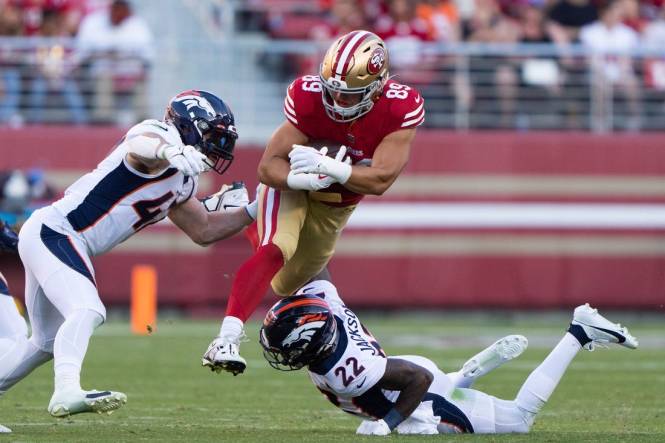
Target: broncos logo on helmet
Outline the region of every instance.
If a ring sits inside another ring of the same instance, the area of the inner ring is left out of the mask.
[[[207,156],[207,163],[210,168],[221,174],[225,172],[232,163],[234,146],[238,137],[233,114],[227,104],[220,98],[209,92],[197,90],[188,90],[177,95],[169,102],[164,120],[174,125],[178,130],[184,144],[193,146]]]
[[[337,338],[337,325],[335,317],[327,303],[318,296],[307,294],[303,294],[285,298],[274,305],[267,313],[260,332],[260,343],[264,351],[264,356],[272,367],[282,370],[290,370],[299,369],[322,359],[329,355],[334,349]]]
[[[282,346],[289,346],[298,341],[302,340],[310,342],[313,336],[321,326],[325,325],[325,321],[315,321],[311,322],[308,322],[301,326],[291,331],[282,342]]]

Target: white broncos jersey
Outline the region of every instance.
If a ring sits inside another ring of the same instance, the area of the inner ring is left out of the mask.
[[[80,178],[65,191],[64,197],[51,205],[71,224],[71,234],[76,235],[84,241],[90,255],[99,255],[111,249],[144,227],[165,218],[172,206],[184,202],[196,193],[198,178],[185,176],[175,168],[168,168],[158,174],[150,175],[139,172],[130,166],[126,160],[127,148],[125,141],[133,137],[145,134],[158,135],[168,143],[176,146],[182,144],[177,128],[158,120],[146,120],[131,128],[111,154],[98,164],[96,169]]]
[[[328,400],[344,411],[364,418],[375,419],[383,418],[394,406],[400,393],[399,391],[381,389],[378,384],[385,372],[388,359],[375,338],[364,328],[356,315],[344,305],[333,285],[326,281],[318,280],[307,285],[297,292],[316,295],[324,299],[331,308],[336,319],[339,335],[338,344],[334,352],[321,362],[309,366],[309,374],[312,381]],[[410,361],[429,370],[434,376],[434,380],[424,397],[419,409],[424,408],[430,416],[440,417],[439,433],[460,432],[474,432],[473,426],[468,418],[476,403],[473,397],[466,401],[456,400],[453,394],[455,390],[451,379],[438,369],[432,361],[420,356],[395,356],[394,358]],[[477,391],[458,389],[458,396],[470,396]],[[459,391],[468,392],[463,395]]]
[[[336,318],[339,337],[338,345],[332,355],[315,365],[309,367],[310,377],[319,390],[335,405],[347,412],[366,417],[373,417],[371,404],[375,403],[376,395],[383,396],[382,391],[375,386],[385,373],[387,360],[385,354],[376,340],[363,326],[358,318],[341,300],[334,286],[326,281],[318,280],[299,289],[298,294],[314,294],[326,300]]]

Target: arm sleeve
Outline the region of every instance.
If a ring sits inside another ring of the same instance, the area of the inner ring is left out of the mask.
[[[411,90],[403,103],[396,107],[396,118],[400,123],[399,129],[407,129],[414,128],[421,125],[425,119],[424,99],[417,90]]]
[[[391,101],[389,117],[386,122],[387,128],[386,134],[388,133],[404,129],[411,129],[421,125],[425,119],[425,114],[424,99],[417,89],[409,88],[407,89],[394,89],[394,92],[387,96]]]
[[[287,89],[287,93],[284,102],[284,106],[283,110],[286,118],[293,124],[300,129],[300,124],[298,120],[298,116],[296,111],[295,98],[295,91],[294,89],[298,83],[298,80],[293,81]]]

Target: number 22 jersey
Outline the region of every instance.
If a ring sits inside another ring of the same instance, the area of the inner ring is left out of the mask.
[[[316,295],[324,299],[330,307],[337,321],[338,343],[334,352],[324,360],[308,367],[310,378],[319,390],[336,406],[349,413],[368,418],[383,417],[387,411],[382,411],[385,405],[391,404],[382,391],[376,385],[385,373],[387,360],[386,356],[375,338],[365,329],[356,315],[344,305],[333,285],[327,281],[319,280],[306,285],[297,292]]]
[[[67,230],[66,234],[74,235],[82,239],[90,255],[98,255],[108,251],[144,227],[166,217],[170,208],[185,201],[196,194],[197,178],[185,176],[175,168],[168,168],[155,175],[144,174],[134,169],[126,160],[127,146],[124,141],[132,137],[144,135],[159,137],[169,144],[177,146],[182,144],[178,131],[173,126],[157,120],[146,120],[131,128],[116,148],[92,171],[81,177],[66,190],[64,197],[53,204],[53,208],[68,221],[62,226]]]

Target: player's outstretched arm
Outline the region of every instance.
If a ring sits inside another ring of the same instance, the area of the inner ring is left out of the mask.
[[[185,202],[173,208],[169,212],[169,218],[196,243],[202,246],[207,246],[215,242],[229,237],[237,233],[243,228],[253,222],[254,219],[250,216],[250,212],[243,207],[233,208],[223,211],[208,212],[202,203],[194,198],[190,198]]]
[[[291,170],[290,163],[288,155],[292,148],[292,144],[306,144],[308,141],[308,137],[292,124],[286,120],[273,134],[268,143],[258,167],[258,177],[261,182],[275,189],[290,189],[287,182],[288,177]]]
[[[409,361],[395,358],[389,358],[387,362],[385,373],[377,385],[382,389],[401,391],[393,409],[382,419],[391,430],[412,414],[422,401],[433,380],[433,374],[426,369]]]

